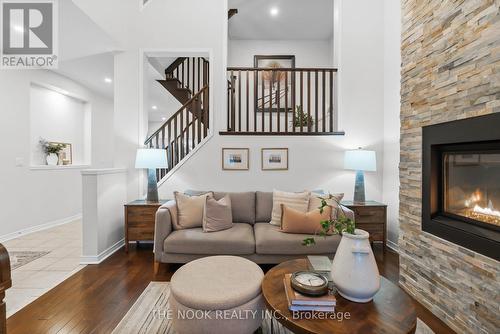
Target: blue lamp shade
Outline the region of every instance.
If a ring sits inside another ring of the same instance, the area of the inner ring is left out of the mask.
[[[376,155],[375,151],[372,151],[359,149],[357,150],[350,150],[345,152],[344,167],[346,169],[360,171],[376,171]]]
[[[136,157],[135,168],[142,169],[168,168],[168,166],[166,150],[162,149],[146,149],[138,149]]]

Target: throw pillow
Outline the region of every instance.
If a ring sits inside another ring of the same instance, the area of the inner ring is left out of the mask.
[[[281,204],[283,204],[300,212],[307,212],[308,207],[309,203],[310,192],[305,192],[297,193],[274,190],[273,193],[273,204],[272,215],[271,219],[270,224],[280,226],[282,213]]]
[[[197,196],[190,196],[180,193],[176,191],[174,194],[175,200],[176,202],[178,215],[177,224],[174,225],[174,229],[178,230],[183,229],[198,227],[202,226],[203,215],[203,211],[205,203],[207,197],[213,198],[213,194],[212,192]]]
[[[327,194],[323,194],[311,193],[310,199],[309,202],[308,211],[312,211],[319,208],[321,205],[321,201],[320,197],[325,198],[327,199],[327,204],[332,207],[331,214],[331,219],[336,219],[338,216],[338,212],[340,209],[338,203],[340,203],[345,194],[341,193],[335,194],[331,194],[332,198],[328,199],[329,195]]]
[[[206,197],[206,200],[203,215],[203,232],[212,232],[219,231],[231,228],[233,225],[233,220],[231,204],[231,200],[228,194],[218,201],[213,198]]]
[[[282,205],[282,212],[281,227],[280,231],[285,233],[308,234],[313,234],[317,233],[321,231],[321,221],[328,220],[331,215],[332,208],[330,206],[326,206],[321,214],[319,209],[317,209],[304,213],[289,207],[285,205]]]

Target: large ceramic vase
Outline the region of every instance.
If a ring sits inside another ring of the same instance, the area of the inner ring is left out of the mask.
[[[344,233],[342,237],[333,261],[331,273],[332,279],[340,295],[351,301],[363,303],[371,301],[380,287],[380,278],[378,268],[369,241],[369,233],[363,230],[356,229],[354,234]]]

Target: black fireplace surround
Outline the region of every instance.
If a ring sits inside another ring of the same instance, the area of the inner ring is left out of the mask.
[[[423,127],[423,139],[422,154],[423,164],[422,195],[422,230],[469,249],[500,261],[500,226],[493,224],[489,224],[446,212],[444,200],[445,183],[445,156],[452,154],[462,154],[466,156],[476,156],[480,154],[500,154],[500,113],[493,114],[444,123]]]

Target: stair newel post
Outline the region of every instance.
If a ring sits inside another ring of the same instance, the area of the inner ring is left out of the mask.
[[[204,137],[207,137],[208,133],[208,129],[210,122],[209,115],[209,87],[207,86],[203,93],[203,109],[204,117],[203,115],[204,123]]]
[[[200,83],[200,63],[201,59],[199,56],[197,59],[197,80],[198,92],[201,88]]]
[[[190,140],[189,136],[190,124],[190,114],[192,115],[192,111],[191,114],[186,108],[186,127],[184,128],[185,136],[186,155],[189,154],[190,150]]]
[[[246,73],[246,113],[246,131],[249,132],[249,124],[250,120],[249,113],[249,81],[250,71],[245,71]]]
[[[191,135],[192,133],[191,139],[192,143],[191,144],[193,149],[195,147],[196,139],[196,123],[197,117],[194,116],[196,115],[192,115],[191,128]]]
[[[231,127],[232,131],[235,131],[236,129],[235,110],[236,106],[235,105],[235,78],[234,73],[232,70],[230,74],[231,78]]]
[[[169,169],[172,169],[173,167],[173,154],[171,136],[171,121],[169,121],[167,125],[167,129],[168,145],[168,155],[169,153],[168,159]]]
[[[185,150],[183,134],[184,126],[184,110],[182,110],[179,115],[180,119],[180,126],[179,130],[180,134],[180,156],[181,160],[184,158],[185,154]]]
[[[196,67],[196,58],[193,57],[192,60],[192,85],[193,89],[192,90],[193,94],[199,91],[199,87],[198,86],[198,90],[196,90],[196,80],[195,82],[196,75],[195,71]]]
[[[254,106],[253,110],[254,122],[254,132],[257,132],[257,112],[258,104],[257,106],[258,96],[258,92],[257,81],[258,71],[256,70],[253,71],[254,88],[253,93]],[[249,99],[250,97],[248,96],[247,98]]]
[[[201,114],[196,118],[197,124],[197,142],[200,143],[202,139],[202,123]]]

